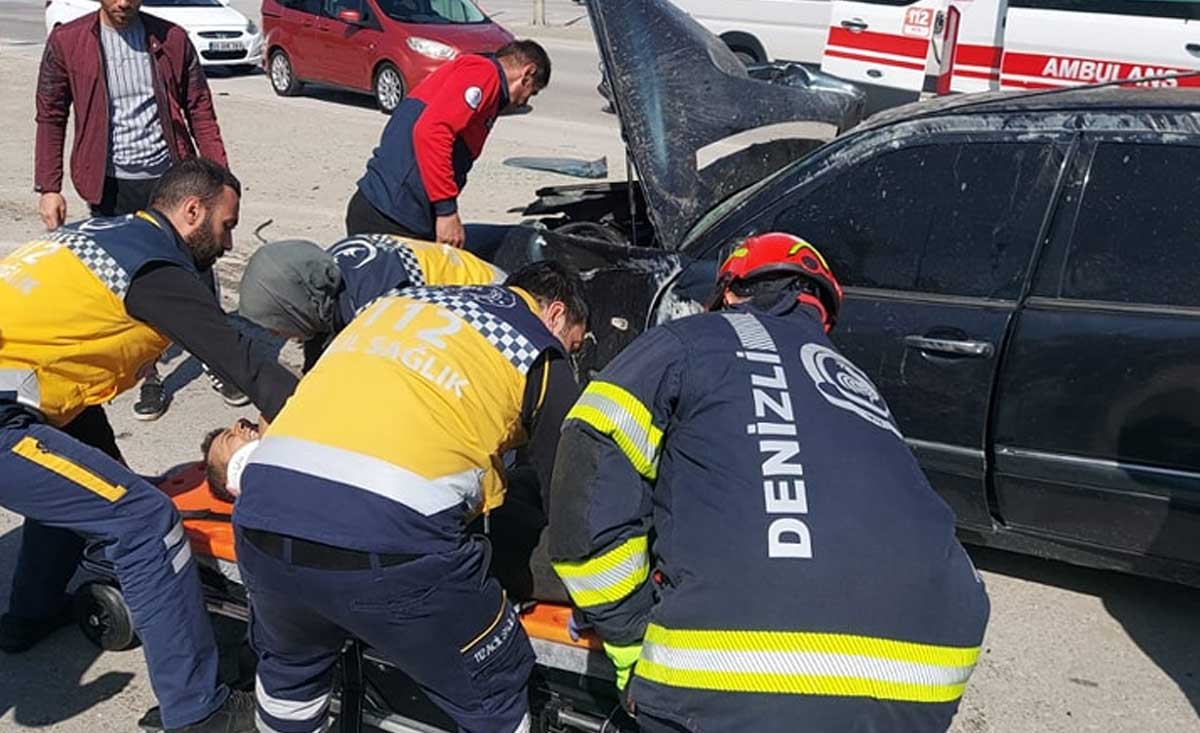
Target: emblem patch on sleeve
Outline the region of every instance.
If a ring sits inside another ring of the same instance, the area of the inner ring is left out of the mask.
[[[482,101],[483,93],[480,87],[472,86],[465,91],[464,98],[467,105],[473,110],[477,110]]]

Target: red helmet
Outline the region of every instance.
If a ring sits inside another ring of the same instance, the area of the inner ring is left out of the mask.
[[[709,310],[722,308],[725,292],[737,282],[774,273],[792,272],[804,277],[813,287],[797,296],[798,302],[816,307],[821,313],[825,331],[829,332],[836,322],[843,298],[842,288],[824,258],[814,246],[803,239],[784,233],[766,233],[749,238],[737,246],[719,269],[716,294]]]

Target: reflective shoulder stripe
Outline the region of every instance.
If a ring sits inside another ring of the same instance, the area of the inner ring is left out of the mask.
[[[43,448],[34,437],[25,436],[11,449],[14,453],[80,486],[110,502],[116,502],[128,492],[125,487],[113,484],[102,477],[70,460]]]
[[[880,699],[928,703],[951,702],[960,698],[979,655],[979,647],[946,647],[855,635],[796,632],[702,630],[672,630],[653,624],[648,627],[636,674],[648,680],[669,686],[722,691],[864,697]]]
[[[662,438],[662,431],[653,424],[650,410],[628,391],[612,383],[593,380],[567,415],[564,423],[573,419],[589,425],[615,442],[638,472],[649,480],[655,480],[657,473],[658,453]]]
[[[582,608],[617,602],[632,594],[649,577],[649,563],[648,540],[647,536],[638,536],[625,541],[613,549],[599,556],[579,562],[553,563],[553,568],[562,580],[575,604]]]

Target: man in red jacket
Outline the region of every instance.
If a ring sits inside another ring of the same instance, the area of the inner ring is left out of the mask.
[[[417,86],[393,112],[346,212],[347,234],[389,233],[463,247],[465,236],[456,201],[498,115],[507,108],[519,108],[549,84],[551,65],[545,50],[533,40],[519,40],[502,47],[493,58],[467,54],[440,68]]]
[[[201,156],[228,167],[224,146],[212,104],[210,92],[196,52],[182,27],[140,12],[141,0],[101,0],[99,11],[55,28],[48,38],[40,67],[36,98],[35,190],[40,194],[39,213],[48,231],[60,227],[66,219],[66,203],[62,194],[63,152],[68,117],[74,109],[74,142],[71,154],[71,178],[79,195],[89,204],[91,217],[120,216],[146,208],[155,182],[175,162],[197,156],[197,147]],[[133,410],[137,419],[154,420],[165,412],[168,401],[160,378],[151,368]],[[245,404],[248,399],[235,388],[213,379],[214,386],[231,405]]]

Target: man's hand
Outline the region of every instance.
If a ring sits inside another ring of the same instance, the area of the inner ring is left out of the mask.
[[[42,221],[47,231],[53,231],[64,224],[66,216],[66,201],[60,192],[43,192],[40,197],[39,204],[39,213]]]
[[[438,216],[436,220],[436,234],[438,242],[456,248],[462,248],[465,243],[465,232],[458,213],[442,216]]]

